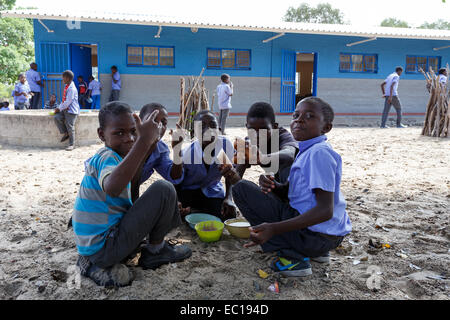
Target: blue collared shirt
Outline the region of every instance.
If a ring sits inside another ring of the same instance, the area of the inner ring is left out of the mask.
[[[66,91],[66,100],[60,104],[61,105],[57,108],[62,111],[67,109],[68,112],[72,114],[79,114],[80,110],[80,108],[78,102],[78,91],[73,81],[72,81],[68,87]]]
[[[340,185],[342,173],[342,161],[340,155],[334,151],[330,145],[326,142],[327,138],[324,134],[309,140],[299,142],[299,152],[296,157],[290,171],[289,180],[289,192],[288,194],[290,206],[295,209],[301,214],[305,213],[317,205],[314,189],[320,189],[325,191],[334,193],[334,205],[333,216],[330,220],[308,227],[311,231],[318,232],[330,235],[343,236],[347,234],[353,229],[348,215],[345,209],[346,203],[340,189]]]
[[[184,180],[178,185],[183,189],[191,190],[200,188],[205,196],[209,198],[225,198],[225,190],[221,180],[222,176],[218,168],[220,164],[216,163],[219,151],[223,149],[229,159],[233,159],[235,150],[230,140],[222,136],[218,136],[215,145],[215,156],[208,171],[202,161],[203,155],[203,151],[199,142],[196,140],[187,147],[182,150],[182,154],[184,173]]]
[[[183,179],[184,177],[183,173],[180,178],[175,180],[171,178],[171,173],[173,162],[170,158],[170,152],[169,147],[161,139],[157,144],[155,149],[150,155],[146,161],[143,167],[141,175],[140,184],[146,181],[153,174],[155,170],[166,180],[174,184],[179,184]]]

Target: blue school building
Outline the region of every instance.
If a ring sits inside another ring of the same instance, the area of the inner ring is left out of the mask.
[[[178,19],[141,14],[123,14],[84,12],[64,14],[39,10],[16,10],[0,13],[5,16],[33,19],[34,29],[36,61],[46,84],[43,96],[43,102],[52,92],[61,97],[61,72],[70,68],[76,76],[83,75],[86,80],[93,73],[103,85],[101,104],[107,103],[111,88],[110,66],[116,65],[121,76],[122,84],[120,99],[139,109],[148,102],[159,102],[166,106],[172,115],[176,115],[180,107],[180,77],[196,76],[205,68],[203,75],[211,99],[222,73],[229,73],[234,86],[231,115],[244,115],[253,102],[264,101],[271,103],[278,114],[290,114],[294,109],[296,101],[303,97],[312,95],[321,97],[330,103],[338,115],[380,115],[384,104],[380,86],[384,79],[399,66],[405,68],[399,83],[399,95],[405,114],[420,116],[424,114],[428,97],[424,78],[418,67],[428,70],[430,66],[436,71],[450,62],[450,31],[375,27],[359,27],[348,25],[335,25],[292,23],[281,22],[277,25],[254,25],[221,23],[216,20],[196,19]],[[218,110],[216,98],[214,109]]]

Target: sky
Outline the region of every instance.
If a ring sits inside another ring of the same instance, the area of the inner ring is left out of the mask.
[[[226,18],[233,22],[241,21],[248,23],[256,23],[260,24],[281,22],[284,15],[290,6],[296,7],[305,2],[313,6],[322,3],[328,2],[335,8],[340,9],[346,21],[353,25],[370,26],[378,26],[384,18],[393,17],[407,21],[411,27],[417,27],[426,21],[431,22],[441,19],[450,21],[450,0],[445,3],[440,0],[316,0],[309,1],[277,0],[187,0],[152,0],[148,1],[138,0],[115,1],[107,0],[76,0],[72,1],[38,0],[17,0],[15,5],[25,7],[54,8],[71,10],[71,8],[104,12],[119,12],[142,13],[178,17],[206,17],[211,18],[218,17],[222,20]]]

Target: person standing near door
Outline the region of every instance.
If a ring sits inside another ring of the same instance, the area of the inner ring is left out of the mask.
[[[84,80],[82,76],[81,75],[77,77],[77,78],[79,86],[78,101],[81,108],[84,109],[86,108],[86,101],[88,97],[87,94],[88,89],[88,85]]]
[[[217,87],[218,104],[220,112],[219,117],[219,129],[222,135],[225,135],[225,130],[227,118],[232,107],[231,104],[231,97],[233,94],[233,85],[231,81],[230,75],[226,74],[221,74],[221,83]]]
[[[112,66],[111,69],[112,84],[112,88],[109,100],[110,102],[113,101],[118,101],[120,97],[121,83],[121,79],[120,75],[116,66]]]
[[[399,99],[397,90],[400,76],[403,71],[402,67],[398,66],[393,73],[388,76],[385,81],[381,84],[381,88],[385,101],[381,124],[381,128],[388,128],[386,125],[387,118],[392,105],[393,105],[396,110],[397,114],[397,128],[403,128],[408,127],[401,123],[402,115],[401,108],[401,104]]]
[[[91,105],[91,109],[100,109],[100,97],[102,88],[102,84],[98,81],[91,75],[89,79],[88,95],[92,100]]]
[[[33,95],[32,96],[30,100],[30,109],[38,109],[40,100],[41,100],[41,87],[43,87],[41,80],[40,73],[37,71],[38,65],[34,62],[30,64],[30,68],[26,73],[26,78],[31,91]]]

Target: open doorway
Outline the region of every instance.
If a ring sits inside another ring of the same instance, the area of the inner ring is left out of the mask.
[[[308,53],[296,52],[296,71],[295,82],[296,88],[295,101],[295,105],[304,98],[316,95],[316,60],[317,58],[315,53]]]
[[[71,69],[74,74],[74,81],[79,91],[79,86],[78,77],[82,75],[84,82],[89,83],[89,77],[92,75],[98,81],[98,46],[95,44],[79,44],[71,43],[70,46]],[[83,100],[84,108],[90,108],[90,104],[86,101]]]

